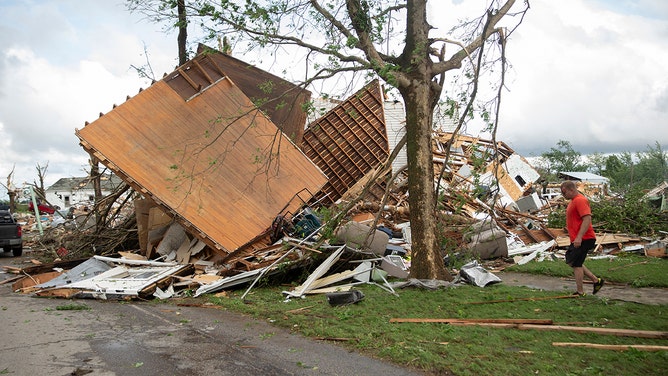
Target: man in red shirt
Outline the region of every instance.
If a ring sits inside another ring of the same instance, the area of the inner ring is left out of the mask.
[[[585,295],[583,288],[583,281],[585,275],[594,283],[593,294],[596,294],[604,284],[604,280],[595,276],[590,270],[583,265],[588,252],[594,248],[596,240],[592,224],[591,210],[587,198],[578,191],[574,181],[564,181],[561,185],[561,191],[563,196],[567,199],[571,200],[566,210],[566,223],[571,243],[566,253],[566,263],[573,268],[577,291],[573,294],[581,296]]]

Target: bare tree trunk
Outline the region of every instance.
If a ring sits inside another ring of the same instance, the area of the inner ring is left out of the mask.
[[[402,55],[404,76],[400,78],[398,88],[404,100],[406,108],[406,122],[408,169],[408,186],[412,240],[411,253],[411,276],[420,279],[452,280],[444,265],[437,238],[436,205],[436,196],[434,186],[434,176],[433,159],[431,143],[433,114],[436,100],[440,95],[440,86],[432,86],[433,64],[429,55],[429,50],[424,48],[428,43],[429,26],[426,19],[426,1],[407,2],[408,18],[406,44]]]
[[[416,278],[427,279],[452,280],[451,276],[445,267],[436,236],[437,230],[435,207],[434,173],[431,143],[431,117],[434,111],[430,107],[430,93],[429,80],[426,84],[414,86],[403,95],[406,105],[407,154],[408,158],[408,180],[411,232],[418,235],[412,237],[413,241],[411,251],[411,275]]]
[[[14,186],[12,182],[12,177],[14,172],[14,168],[12,168],[12,171],[8,174],[7,179],[7,183],[5,187],[7,191],[7,193],[9,197],[9,207],[11,212],[14,213],[16,210],[16,205],[15,198],[17,194],[17,192],[14,188]]]
[[[36,196],[42,201],[46,199],[44,183],[47,169],[48,169],[48,163],[43,167],[38,164],[36,166],[38,177],[39,183],[36,182],[34,183]]]
[[[186,63],[188,59],[186,47],[187,35],[187,22],[186,15],[185,0],[177,0],[178,21],[179,32],[177,39],[178,47],[179,65],[182,65]]]
[[[94,190],[94,202],[92,210],[94,211],[95,218],[96,222],[96,227],[97,231],[101,231],[103,224],[103,217],[100,212],[98,204],[102,197],[102,193],[101,186],[99,166],[99,161],[96,157],[91,154],[90,157],[91,168],[90,173]]]

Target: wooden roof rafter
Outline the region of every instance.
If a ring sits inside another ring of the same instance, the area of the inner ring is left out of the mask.
[[[311,124],[304,134],[302,149],[306,155],[314,161],[329,177],[329,181],[319,193],[315,195],[313,200],[321,200],[326,204],[334,202],[338,199],[368,173],[376,168],[386,160],[389,155],[389,144],[386,132],[384,114],[382,89],[379,82],[375,80],[347,99],[316,121]]]

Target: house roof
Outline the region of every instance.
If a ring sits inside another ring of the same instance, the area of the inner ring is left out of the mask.
[[[292,199],[301,191],[316,192],[326,183],[326,177],[251,101],[208,54],[200,54],[145,90],[76,132],[82,147],[142,194],[149,197],[169,212],[191,233],[215,249],[230,253],[270,228],[273,218],[287,208],[297,209],[301,202]]]
[[[47,191],[55,191],[59,190],[68,191],[73,191],[83,189],[94,189],[91,177],[71,177],[69,178],[62,178],[57,181],[48,188]],[[122,179],[112,174],[106,174],[100,177],[101,189],[111,191],[115,189],[123,183]]]
[[[590,182],[595,183],[606,183],[610,180],[607,178],[602,176],[587,172],[581,172],[575,171],[577,172],[559,172],[559,177],[563,179],[570,180],[574,180]]]

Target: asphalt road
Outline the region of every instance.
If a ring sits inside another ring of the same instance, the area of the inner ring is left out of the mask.
[[[0,374],[33,376],[42,375],[190,375],[232,375],[236,376],[277,375],[420,375],[412,371],[354,353],[327,342],[310,340],[275,327],[266,322],[255,320],[216,308],[182,307],[167,303],[102,301],[90,299],[73,300],[39,298],[12,292],[10,283],[0,286]],[[30,252],[27,248],[22,257],[14,258],[9,254],[0,252],[0,265],[29,266]],[[85,304],[89,310],[62,310],[71,304]],[[0,270],[0,280],[15,277]]]

